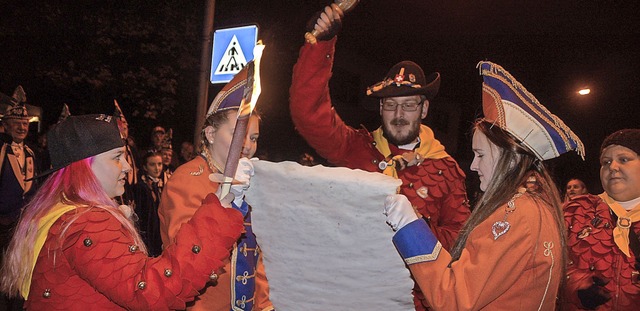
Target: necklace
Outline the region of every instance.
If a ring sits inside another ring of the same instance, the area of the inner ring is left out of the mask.
[[[203,148],[202,154],[206,160],[207,163],[210,169],[215,172],[216,171],[220,172],[222,175],[224,172],[224,171],[218,163],[214,160],[213,159],[207,148]]]

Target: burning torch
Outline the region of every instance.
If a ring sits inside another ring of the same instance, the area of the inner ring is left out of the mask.
[[[249,119],[261,93],[260,70],[260,63],[264,48],[265,46],[259,40],[253,51],[254,59],[247,64],[247,82],[244,88],[243,97],[238,111],[238,115],[223,174],[223,181],[221,191],[221,197],[225,196],[229,193],[237,168],[245,138]]]

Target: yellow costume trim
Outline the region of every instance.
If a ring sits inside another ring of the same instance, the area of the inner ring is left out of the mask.
[[[629,231],[632,224],[640,219],[640,203],[628,211],[621,206],[605,192],[599,195],[609,206],[612,211],[617,215],[618,219],[616,223],[616,226],[613,230],[614,241],[619,248],[627,257],[631,257],[629,249]]]
[[[424,125],[421,125],[419,134],[420,142],[420,147],[415,151],[413,156],[416,161],[421,163],[422,160],[427,159],[441,159],[449,156],[446,152],[444,146],[436,139],[432,130],[428,127]],[[372,132],[372,135],[376,144],[375,145],[378,151],[388,159],[392,156],[387,139],[383,135],[383,131],[381,127]],[[383,170],[383,174],[397,178],[397,169],[395,165],[389,165]],[[402,155],[397,155],[392,157],[393,160],[398,160],[404,156]],[[408,162],[412,162],[412,161],[404,159]]]
[[[33,271],[35,267],[38,256],[48,236],[48,232],[52,226],[61,216],[70,211],[76,209],[76,206],[59,203],[52,208],[50,212],[39,220],[33,251],[33,255],[29,262],[26,263],[30,268],[29,276],[23,280],[21,287],[21,294],[26,301],[29,294]]]

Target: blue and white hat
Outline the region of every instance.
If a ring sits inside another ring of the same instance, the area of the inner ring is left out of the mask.
[[[510,74],[501,66],[491,62],[480,61],[477,66],[483,78],[483,110],[485,119],[511,134],[530,150],[541,160],[551,159],[574,149],[584,160],[585,151],[583,144],[576,134],[559,118],[549,111]]]

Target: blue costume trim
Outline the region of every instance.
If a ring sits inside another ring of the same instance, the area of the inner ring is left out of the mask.
[[[260,250],[257,244],[256,237],[252,231],[251,214],[248,213],[249,208],[247,203],[243,201],[242,206],[238,209],[244,214],[243,207],[247,212],[247,214],[244,220],[245,231],[241,236],[236,245],[231,257],[231,272],[232,277],[231,282],[231,311],[238,311],[253,310],[254,303],[256,272],[260,254]],[[235,209],[237,207],[232,203]]]
[[[249,208],[249,207],[247,203],[243,199],[241,206],[239,207],[234,203],[232,201],[232,207],[235,209],[240,211],[245,218],[248,212]]]
[[[442,248],[441,244],[436,238],[424,220],[418,219],[408,224],[399,230],[393,237],[393,241],[402,258],[404,259],[406,264],[410,265],[416,263],[432,261],[436,260]]]

